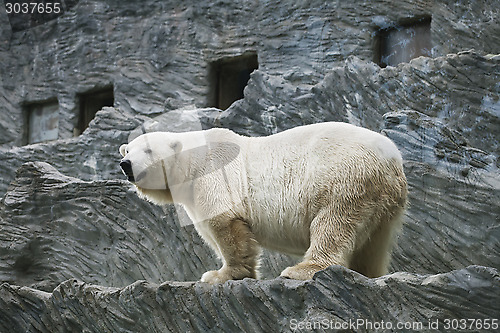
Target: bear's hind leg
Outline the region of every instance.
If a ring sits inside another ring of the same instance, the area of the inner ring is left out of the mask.
[[[325,268],[331,265],[341,265],[347,268],[354,248],[354,243],[356,235],[356,225],[351,218],[341,215],[339,210],[331,209],[324,209],[313,220],[310,227],[310,246],[304,256],[304,260],[298,264],[294,266],[286,268],[281,274],[281,276],[293,279],[304,280],[311,279],[316,272]]]
[[[395,233],[401,228],[403,211],[402,211],[390,221],[385,221],[372,233],[370,237],[360,249],[354,252],[349,268],[358,272],[368,277],[373,278],[382,276],[388,273],[388,268],[391,256],[391,252],[395,239]]]
[[[260,247],[247,223],[241,220],[236,219],[229,222],[225,221],[213,220],[208,222],[212,240],[211,245],[216,248],[216,252],[221,255],[223,266],[219,270],[209,271],[203,274],[201,281],[213,284],[216,283],[222,283],[228,280],[242,279],[247,277],[252,278],[258,278],[257,274],[258,259],[260,252]]]

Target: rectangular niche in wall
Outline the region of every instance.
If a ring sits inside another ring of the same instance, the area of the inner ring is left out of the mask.
[[[25,142],[29,144],[49,141],[58,139],[59,129],[59,106],[57,100],[47,101],[38,103],[34,103],[26,105],[27,114],[26,119],[27,123],[26,130],[26,137]]]
[[[407,62],[414,58],[421,56],[431,56],[431,17],[416,19],[405,23],[400,24],[392,28],[380,30],[378,34],[378,39],[376,47],[376,60],[381,67],[394,66],[400,63]]]
[[[235,57],[220,60],[210,64],[209,75],[210,90],[209,93],[209,105],[224,110],[228,108],[232,103],[244,97],[243,92],[250,78],[250,74],[258,68],[258,58],[256,53],[252,52]]]
[[[109,87],[97,90],[93,90],[79,95],[79,101],[80,109],[78,127],[76,134],[81,134],[88,126],[90,122],[95,116],[97,112],[106,106],[113,107],[114,105],[114,98],[113,87]]]

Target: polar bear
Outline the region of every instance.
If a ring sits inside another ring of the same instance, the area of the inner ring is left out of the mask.
[[[248,137],[239,135],[227,129],[215,128],[209,130],[180,133],[159,132],[147,133],[120,147],[122,158],[120,165],[124,173],[135,186],[140,196],[160,205],[174,202],[182,204],[199,234],[222,260],[222,268],[204,273],[200,280],[209,283],[220,283],[231,279],[258,278],[258,258],[262,247],[304,257],[301,262],[284,270],[281,276],[293,279],[311,279],[316,272],[332,265],[342,265],[370,277],[376,277],[386,274],[395,232],[400,228],[407,197],[407,184],[401,155],[394,143],[386,137],[370,130],[345,123],[327,122],[298,127],[265,137]]]

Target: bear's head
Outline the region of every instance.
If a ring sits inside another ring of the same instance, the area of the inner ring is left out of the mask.
[[[147,197],[151,197],[151,193],[156,193],[163,190],[170,197],[168,179],[172,182],[172,171],[175,167],[176,156],[182,149],[182,142],[169,137],[167,133],[156,132],[141,135],[129,143],[121,146],[119,150],[123,157],[120,162],[120,166],[127,179],[135,185],[139,191]]]
[[[215,140],[209,137],[210,131],[195,131],[182,133],[159,132],[147,133],[139,136],[129,143],[120,146],[120,152],[123,157],[120,163],[120,167],[130,182],[136,186],[140,196],[158,204],[177,202],[181,203],[193,200],[194,184],[202,184],[207,177],[215,178],[217,183],[225,180],[224,168],[238,157],[240,150],[239,145],[232,142]]]

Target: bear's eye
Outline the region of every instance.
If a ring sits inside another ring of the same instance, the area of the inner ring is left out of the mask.
[[[152,149],[151,148],[147,148],[143,151],[147,154],[152,154]]]

